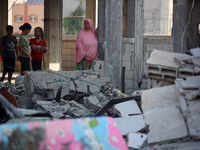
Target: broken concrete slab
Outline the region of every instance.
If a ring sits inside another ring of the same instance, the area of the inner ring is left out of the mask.
[[[156,88],[148,90],[142,92],[142,107],[146,124],[149,125],[148,142],[149,144],[167,142],[185,138],[188,134],[187,132],[187,128],[182,114],[181,113],[179,109],[180,106],[176,92],[176,88],[173,84],[173,86],[169,86],[160,88]]]
[[[99,100],[98,100],[96,96],[90,95],[92,96],[86,97],[84,97],[84,103],[87,108],[94,111],[95,112],[97,112],[100,108],[101,110],[102,105]]]
[[[177,95],[176,94],[176,88],[173,84],[172,86],[168,86],[160,88],[155,88],[148,90],[146,90],[142,91],[142,97],[141,95],[142,101],[142,108],[143,112],[146,112],[157,109],[160,109],[173,106],[175,107],[179,107],[180,106]]]
[[[137,115],[133,116],[127,116],[123,117],[115,118],[114,119],[122,135],[126,135],[130,132],[138,132],[145,128],[146,126],[145,122],[144,121],[143,115]]]
[[[190,49],[190,53],[194,56],[200,56],[200,48],[198,47],[196,48]]]
[[[147,64],[154,65],[158,65],[168,67],[177,69],[179,66],[174,62],[174,58],[177,57],[182,57],[187,56],[189,55],[179,53],[167,52],[155,49],[154,49],[150,56],[150,57],[146,62]]]
[[[200,95],[200,91],[198,90],[190,92],[189,93],[185,95],[185,99],[188,100],[193,100],[197,99]]]
[[[186,118],[189,131],[190,138],[191,137],[194,139],[199,140],[200,138],[200,111],[193,111],[189,113],[186,115]]]
[[[128,147],[138,149],[142,148],[141,147],[147,139],[147,135],[146,134],[138,133],[132,133],[132,132],[128,134],[128,145],[127,143]]]
[[[193,64],[193,59],[197,57],[193,56],[191,56],[187,55],[189,56],[179,57],[174,57],[174,62],[181,67],[184,68],[186,64]]]
[[[195,66],[200,67],[200,57],[196,57],[198,58],[194,58],[192,61],[192,62]]]
[[[132,100],[124,102],[114,105],[117,110],[121,113],[122,117],[124,117],[133,115],[137,115],[142,113],[139,107],[138,106],[138,105],[135,100]]]
[[[175,83],[176,87],[176,92],[178,99],[179,100],[181,109],[183,112],[187,112],[188,110],[187,104],[185,99],[183,95],[183,91],[181,92],[179,91],[183,90],[181,86],[180,87],[180,82],[184,79],[176,79]]]
[[[196,76],[190,77],[185,78],[187,79],[180,82],[182,83],[180,83],[183,88],[186,89],[194,89],[198,90],[200,87],[200,81],[199,83],[200,79],[200,75]]]
[[[181,142],[182,141],[174,143],[173,143],[161,145],[161,144],[158,145],[154,145],[155,149],[160,150],[199,150],[200,144],[200,142],[198,141],[191,141]]]
[[[164,143],[185,138],[188,134],[186,125],[183,117],[179,109],[173,106],[172,107],[168,107],[151,111],[148,111],[144,113],[144,116],[146,124],[149,125],[148,142],[149,144]]]

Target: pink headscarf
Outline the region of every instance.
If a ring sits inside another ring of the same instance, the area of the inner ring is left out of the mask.
[[[96,37],[94,26],[91,19],[86,19],[89,23],[90,24],[90,28],[89,30],[85,30],[84,26],[79,33],[76,41],[75,56],[75,62],[78,63],[84,58],[88,63],[93,61],[93,60],[97,59],[98,55],[98,44],[97,35]]]

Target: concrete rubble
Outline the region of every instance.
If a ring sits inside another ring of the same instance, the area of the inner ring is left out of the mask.
[[[194,56],[183,54],[165,52],[158,50],[154,50],[151,55],[147,62],[147,71],[146,73],[150,81],[152,89],[142,91],[141,97],[142,103],[142,108],[145,122],[148,127],[148,136],[147,141],[148,145],[152,145],[156,149],[160,149],[165,150],[170,149],[177,150],[181,149],[182,150],[188,149],[195,150],[199,150],[200,130],[200,110],[199,112],[200,104],[200,75],[198,70],[200,63],[199,48],[193,49],[191,53]]]
[[[199,148],[200,132],[200,81],[199,66],[200,57],[160,51],[155,49],[146,63],[146,72],[150,85],[148,90],[135,91],[132,95],[123,94],[120,90],[114,88],[110,83],[111,79],[104,77],[102,70],[103,62],[96,62],[96,70],[74,71],[31,71],[26,75],[23,76],[19,75],[16,79],[15,84],[1,83],[0,87],[8,87],[8,91],[14,96],[18,104],[18,108],[12,107],[12,109],[5,106],[10,116],[6,120],[11,123],[15,122],[35,120],[61,119],[93,117],[101,110],[105,113],[101,116],[113,117],[116,125],[126,141],[127,145],[130,149],[150,150],[169,149],[177,150],[186,148],[187,149],[196,150]],[[140,100],[132,99],[132,96],[139,96],[141,95]],[[124,101],[122,100],[130,96],[129,100]],[[13,117],[13,112],[18,117]],[[114,102],[120,100],[119,104]]]
[[[160,50],[154,49],[150,56],[150,57],[146,62],[146,74],[149,79],[150,77],[150,83],[152,86],[153,87],[160,87],[160,85],[167,86],[165,85],[170,85],[174,84],[175,80],[178,78],[184,78],[197,75],[200,74],[200,56],[193,56],[185,54],[176,53],[170,52],[165,52]]]

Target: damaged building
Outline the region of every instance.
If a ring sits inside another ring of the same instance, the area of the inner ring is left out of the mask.
[[[0,136],[0,149],[59,149],[93,149],[97,150],[104,149],[113,149],[166,150],[170,149],[175,150],[198,150],[200,146],[200,113],[199,109],[200,101],[200,82],[199,13],[199,9],[200,2],[196,0],[173,0],[173,24],[172,37],[168,38],[162,37],[144,37],[144,0],[86,0],[86,18],[90,18],[94,21],[98,18],[98,46],[99,58],[93,64],[91,70],[73,70],[67,71],[63,61],[66,49],[72,45],[72,41],[66,44],[62,42],[62,18],[63,0],[44,0],[44,26],[45,38],[49,51],[45,57],[46,66],[46,70],[38,71],[30,71],[25,75],[19,74],[15,79],[14,84],[0,82],[0,109],[1,113]],[[4,28],[8,23],[8,18],[7,13],[9,4],[7,0],[0,0],[1,4],[0,9],[0,38],[5,34]],[[98,5],[98,15],[96,15],[95,6]]]

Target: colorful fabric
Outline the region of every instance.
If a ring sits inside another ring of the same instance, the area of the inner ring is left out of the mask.
[[[28,41],[26,37],[22,35],[21,34],[19,41],[19,46],[23,46],[25,51],[29,54],[30,54],[29,42]],[[29,57],[22,52],[22,51],[20,51],[19,56],[24,57]]]
[[[31,51],[31,56],[33,59],[42,60],[43,60],[43,51]],[[35,39],[36,38],[32,38],[32,40],[31,38],[29,43],[31,46],[32,44],[34,48],[39,49],[41,48],[41,39],[38,43]],[[45,46],[46,48],[47,44],[46,46],[46,42],[47,41],[43,40],[43,46]]]
[[[98,44],[97,35],[96,37],[94,26],[91,19],[85,19],[89,22],[90,26],[90,30],[85,30],[84,26],[79,33],[76,41],[75,56],[75,63],[79,63],[80,62],[84,59],[87,64],[91,63],[93,60],[97,59],[98,55]]]
[[[87,62],[83,59],[84,60],[80,60],[82,61],[76,64],[76,70],[82,70],[91,69],[92,63],[93,62],[89,62],[85,63]]]
[[[8,36],[3,36],[1,42],[1,43],[3,46],[3,51],[4,57],[12,59],[15,59],[15,47],[17,44],[18,43],[16,38],[17,37],[13,36],[10,38],[6,37]]]
[[[57,120],[50,121],[30,122],[12,123],[4,124],[0,125],[0,149],[7,149],[10,145],[14,150],[14,148],[23,149],[35,149],[42,150],[46,149],[51,150],[128,150],[123,138],[113,118],[107,117],[98,117],[96,118],[89,118]],[[31,147],[36,146],[38,147]]]

